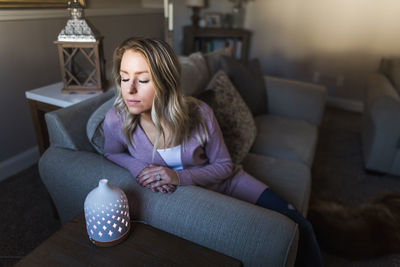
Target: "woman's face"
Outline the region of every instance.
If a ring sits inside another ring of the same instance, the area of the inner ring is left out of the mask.
[[[127,107],[130,113],[135,115],[150,114],[155,93],[155,90],[151,76],[149,67],[144,57],[140,54],[132,50],[127,50],[123,55],[121,62],[120,68],[121,84],[122,96]]]

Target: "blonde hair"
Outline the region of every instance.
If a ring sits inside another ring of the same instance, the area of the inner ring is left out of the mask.
[[[117,89],[117,95],[114,105],[123,120],[123,126],[122,131],[128,143],[131,143],[134,147],[133,133],[139,122],[140,115],[135,115],[130,113],[123,99],[121,89],[121,84],[120,67],[123,55],[126,51],[131,50],[140,54],[144,57],[149,67],[152,80],[155,89],[155,93],[151,113],[152,120],[155,125],[158,132],[153,151],[153,158],[157,148],[160,137],[165,136],[161,121],[166,128],[168,128],[170,140],[164,140],[164,146],[181,144],[184,146],[194,131],[199,142],[203,145],[208,141],[208,135],[205,123],[198,110],[199,106],[199,101],[191,97],[186,97],[182,94],[180,86],[180,64],[176,55],[171,47],[164,41],[155,39],[136,37],[127,39],[123,42],[115,49],[113,57],[113,69],[114,77]]]

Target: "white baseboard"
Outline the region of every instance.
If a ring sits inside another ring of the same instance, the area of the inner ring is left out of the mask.
[[[40,156],[39,151],[37,146],[35,146],[23,152],[8,159],[4,161],[0,162],[0,181],[2,181],[11,176],[31,166],[36,163],[39,159]]]
[[[352,100],[334,97],[328,97],[327,102],[327,104],[328,106],[342,109],[350,111],[362,113],[364,109],[364,105],[362,101]]]

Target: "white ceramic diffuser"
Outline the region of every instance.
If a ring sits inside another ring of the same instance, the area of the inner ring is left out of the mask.
[[[128,236],[130,229],[130,221],[128,201],[125,193],[119,188],[108,184],[108,179],[101,179],[99,183],[98,187],[94,188],[87,196],[84,203],[84,208],[87,232],[91,241],[96,245],[104,247],[116,245],[124,240]]]

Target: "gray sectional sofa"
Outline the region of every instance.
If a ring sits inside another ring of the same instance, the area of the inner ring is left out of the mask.
[[[128,171],[108,161],[96,151],[87,136],[87,123],[92,114],[104,103],[112,97],[114,93],[112,89],[105,93],[73,106],[45,114],[49,132],[51,145],[41,158],[39,164],[40,175],[54,202],[62,222],[67,222],[83,211],[83,204],[86,196],[98,183],[100,179],[107,178],[111,184],[122,188],[128,196],[132,217],[146,222],[155,227],[238,259],[246,266],[293,266],[296,256],[298,237],[297,225],[281,214],[208,190],[194,186],[179,187],[173,194],[154,193],[138,185]],[[318,136],[318,128],[324,111],[326,92],[324,87],[311,84],[264,76],[267,94],[266,107],[268,112],[254,117],[257,127],[257,135],[252,148],[241,163],[245,170],[271,187],[274,191],[293,204],[306,216],[311,186],[311,176],[310,172]],[[194,91],[206,85],[213,73],[200,77],[202,71],[211,69],[211,65],[219,60],[211,57],[201,64],[190,57],[181,57],[183,72],[182,84],[186,94],[196,95]],[[208,64],[206,70],[203,64]]]

